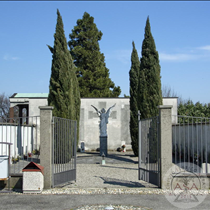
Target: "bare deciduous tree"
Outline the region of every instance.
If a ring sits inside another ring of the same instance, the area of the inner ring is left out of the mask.
[[[189,100],[191,99],[185,100],[183,99],[181,95],[177,94],[177,92],[173,91],[175,90],[170,87],[171,86],[164,85],[162,87],[162,97],[178,97],[178,106],[179,104],[183,104],[185,103]]]
[[[162,88],[162,96],[165,97],[178,97],[178,94],[169,86],[163,85]]]
[[[6,122],[7,118],[9,118],[9,112],[10,104],[9,97],[4,94],[6,93],[2,93],[1,95],[0,93],[0,121],[2,122]]]
[[[8,97],[5,93],[1,93],[3,94],[0,94],[0,122],[9,122],[10,104],[9,95]],[[14,108],[14,117],[17,117],[19,112],[19,109],[16,105]]]

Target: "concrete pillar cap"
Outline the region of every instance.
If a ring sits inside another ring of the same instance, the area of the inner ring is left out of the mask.
[[[157,108],[162,109],[169,109],[173,107],[172,105],[160,105],[158,106],[157,107]]]
[[[55,108],[52,106],[39,106],[39,109],[42,110],[51,110]]]

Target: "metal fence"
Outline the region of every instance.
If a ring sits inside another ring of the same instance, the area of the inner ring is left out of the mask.
[[[71,181],[76,180],[76,153],[77,131],[77,122],[72,120],[55,117],[53,117],[53,124],[52,122],[53,130],[53,151],[52,149],[53,162],[52,160],[53,168],[52,166],[53,174],[52,179],[53,187]]]
[[[12,118],[6,119],[5,122],[0,122],[0,142],[4,142],[11,143],[10,164],[10,175],[22,175],[22,170],[28,163],[32,161],[38,163],[40,162],[39,158],[40,150],[39,146],[40,144],[40,117],[38,116],[36,117],[32,117]],[[4,144],[0,144],[0,155],[5,155],[9,156],[8,147]]]
[[[193,163],[193,172],[202,173],[210,173],[210,118],[193,117],[187,116],[174,116],[177,117],[177,124],[172,125],[172,155],[173,163],[177,164],[183,162],[183,167],[186,169],[190,168],[186,165],[192,163]]]
[[[150,183],[157,185],[159,188],[160,184],[160,154],[159,133],[159,129],[158,125],[159,121],[159,117],[155,117],[151,118],[142,120],[139,119],[139,180],[143,180]]]

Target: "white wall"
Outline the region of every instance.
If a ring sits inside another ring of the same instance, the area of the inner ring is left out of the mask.
[[[131,148],[131,142],[129,125],[130,121],[130,111],[129,98],[81,98],[80,125],[80,131],[79,148],[82,142],[84,142],[86,151],[87,150],[95,149],[99,148],[99,124],[100,120],[96,113],[95,109],[90,105],[93,105],[100,110],[103,108],[107,109],[112,106],[116,103],[116,105],[113,109],[107,126],[108,142],[108,149],[113,149],[115,150],[125,144],[127,149]],[[39,106],[47,106],[47,98],[38,99],[34,98],[10,98],[11,108],[19,103],[29,104],[29,116],[39,116],[40,114]],[[163,98],[163,105],[172,105],[172,115],[177,115],[177,98]],[[172,117],[172,123],[176,123],[176,117]]]
[[[177,116],[176,118],[178,111],[178,98],[174,97],[176,98],[169,98],[165,97],[167,98],[163,98],[163,105],[170,105],[174,106],[172,108],[172,124],[176,124],[177,122]]]
[[[47,106],[48,104],[47,98],[10,98],[10,107],[15,107],[13,106],[24,104],[28,104],[29,106],[29,112],[28,116],[39,116],[40,114],[39,106]]]
[[[107,127],[108,143],[108,149],[116,149],[121,146],[124,141],[130,148],[130,132],[128,128],[130,116],[129,105],[129,98],[82,98],[81,102],[80,123],[80,132],[79,147],[82,141],[84,142],[86,151],[87,150],[95,149],[99,148],[99,135],[100,137],[99,128],[99,124],[100,120],[95,110],[91,105],[95,106],[100,111],[103,107],[107,111],[110,106],[116,105],[112,110]]]
[[[39,144],[37,136],[37,127],[29,126],[23,126],[19,127],[18,125],[7,124],[7,125],[0,124],[0,142],[5,142],[12,143],[11,148],[11,157],[15,157],[26,154],[29,152],[32,152],[33,149],[37,149],[39,148]],[[8,155],[8,148],[9,147],[4,144],[0,144],[0,155]]]
[[[110,115],[108,126],[107,124],[108,144],[108,149],[115,150],[125,144],[127,149],[131,149],[131,143],[129,123],[130,123],[130,98],[82,98],[81,101],[80,124],[80,131],[79,148],[82,142],[84,142],[86,150],[94,150],[99,148],[99,124],[100,120],[96,113],[95,109],[91,105],[95,106],[99,111],[103,108],[107,109],[112,106],[116,103],[116,106],[112,110],[111,117]],[[177,115],[177,98],[163,98],[163,105],[172,105],[172,115]],[[172,118],[172,123],[175,123],[177,118]]]
[[[33,98],[29,99],[29,116],[40,116],[40,111],[39,106],[47,106],[48,104],[48,102],[46,98],[40,99],[31,99]]]

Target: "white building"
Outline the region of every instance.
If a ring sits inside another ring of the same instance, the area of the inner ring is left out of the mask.
[[[130,117],[130,111],[129,98],[81,98],[80,123],[80,134],[78,146],[80,146],[83,141],[86,150],[94,150],[99,148],[99,122],[100,120],[95,110],[91,105],[95,106],[100,110],[103,108],[107,109],[115,104],[116,105],[112,110],[107,127],[108,141],[108,149],[115,150],[123,144],[126,144],[127,149],[131,148],[131,142],[129,125]],[[40,114],[39,106],[48,106],[47,98],[48,94],[46,93],[17,93],[10,97],[10,117],[13,117],[14,113],[13,108],[18,105],[20,112],[19,116],[22,117],[22,110],[25,108],[28,116],[39,116]],[[163,105],[172,105],[172,115],[177,115],[177,97],[171,98],[163,98]],[[176,118],[172,118],[172,122],[175,123]]]

